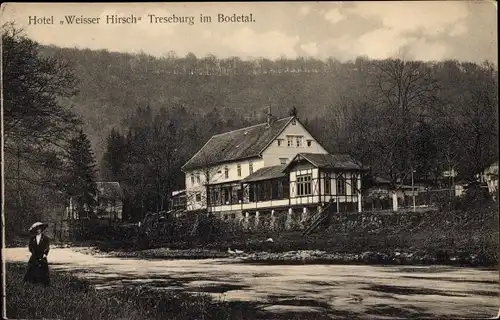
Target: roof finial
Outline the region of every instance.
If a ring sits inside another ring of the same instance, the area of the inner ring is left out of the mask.
[[[297,117],[297,110],[295,106],[290,110],[290,116]]]

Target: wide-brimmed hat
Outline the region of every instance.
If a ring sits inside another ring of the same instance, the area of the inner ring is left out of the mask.
[[[48,226],[48,225],[49,224],[40,222],[36,222],[27,230],[31,232],[32,231],[36,230],[37,228],[41,228],[43,232]]]

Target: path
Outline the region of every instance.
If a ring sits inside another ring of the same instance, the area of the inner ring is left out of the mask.
[[[49,260],[52,270],[70,270],[78,276],[88,279],[99,288],[147,283],[152,286],[196,292],[203,291],[226,300],[254,301],[262,304],[263,309],[276,312],[287,311],[324,312],[329,309],[331,314],[365,318],[424,317],[468,318],[491,317],[496,315],[500,304],[498,293],[498,270],[441,266],[393,266],[311,265],[272,265],[239,263],[230,259],[184,260],[155,260],[125,259],[100,255],[89,255],[76,248],[51,249]],[[9,248],[2,253],[7,262],[26,262],[29,256],[26,248]]]

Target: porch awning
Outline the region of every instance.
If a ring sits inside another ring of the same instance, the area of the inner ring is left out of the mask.
[[[262,168],[256,171],[252,174],[245,178],[241,180],[242,183],[253,182],[273,179],[285,177],[287,175],[284,171],[285,166],[283,165],[277,165],[279,166],[274,166]]]
[[[317,168],[327,169],[350,170],[360,170],[364,171],[368,169],[364,167],[355,161],[354,158],[347,154],[324,154],[304,153],[300,153],[295,156],[295,158],[287,165],[287,169],[293,166],[298,162],[296,161],[305,160],[310,163]]]

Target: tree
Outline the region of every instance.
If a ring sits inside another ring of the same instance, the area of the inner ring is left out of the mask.
[[[64,152],[66,137],[70,135],[79,121],[69,108],[68,98],[74,96],[77,82],[73,74],[73,70],[68,63],[58,57],[45,57],[40,54],[41,46],[36,42],[26,37],[24,33],[12,23],[5,23],[2,27],[2,85],[5,170],[5,188],[9,191],[6,195],[6,232],[12,235],[24,230],[26,223],[36,218],[41,219],[35,213],[55,212],[59,201],[52,195],[59,188],[58,181],[63,172],[62,157]]]
[[[165,109],[161,109],[154,121],[153,126],[153,136],[151,140],[151,147],[150,151],[151,155],[152,173],[154,180],[156,199],[156,207],[157,211],[163,211],[167,206],[167,202],[170,198],[171,191],[173,190],[173,182],[177,173],[176,168],[179,164],[178,159],[178,150],[176,143],[178,135],[176,126],[174,120],[170,119]]]
[[[104,166],[103,171],[105,171],[104,176],[114,181],[119,181],[123,172],[123,168],[126,156],[126,148],[125,137],[120,134],[114,127],[110,133],[107,140],[107,148],[105,153],[103,157],[104,162]]]
[[[165,210],[172,191],[182,185],[180,177],[180,166],[186,155],[192,153],[186,151],[194,141],[198,139],[197,132],[193,132],[194,136],[190,136],[190,130],[197,127],[184,128],[175,123],[188,121],[191,117],[183,107],[179,105],[170,110],[162,108],[155,113],[151,107],[137,108],[136,113],[128,118],[126,122],[127,135],[122,136],[115,131],[111,131],[107,150],[104,156],[104,168],[108,171],[120,172],[117,178],[122,184],[127,197],[126,202],[133,205],[131,209],[137,213],[135,218],[139,218],[149,211],[157,212]]]
[[[352,101],[353,117],[347,116],[351,124],[349,127],[352,132],[350,145],[351,153],[361,159],[367,159],[375,173],[387,177],[391,181],[393,202],[393,211],[398,209],[396,193],[407,180],[413,172],[421,167],[422,151],[421,140],[414,138],[422,133],[430,119],[430,111],[438,106],[439,102],[434,93],[440,88],[429,68],[421,62],[409,62],[399,59],[389,59],[377,63],[372,84],[372,95],[366,101]]]
[[[81,129],[78,134],[69,141],[67,163],[68,176],[66,180],[66,192],[70,198],[75,199],[79,219],[86,218],[94,218],[96,211],[97,189],[95,181],[96,166],[90,142],[86,135]]]
[[[65,108],[61,107],[60,100],[75,95],[76,80],[68,63],[49,57],[40,57],[39,52],[39,44],[23,35],[22,31],[11,25],[4,25],[2,36],[2,48],[3,52],[2,63],[3,73],[4,133],[6,137],[6,151],[16,151],[10,142],[21,143],[25,145],[61,147],[59,143],[68,132],[72,132],[74,127],[78,122],[74,114]]]
[[[498,88],[497,73],[491,64],[486,63],[481,66],[473,65],[468,65],[467,75],[461,95],[460,104],[460,108],[457,116],[461,119],[459,128],[461,133],[460,138],[463,148],[463,159],[461,167],[462,174],[469,178],[480,172],[485,167],[489,165],[498,158],[497,141],[498,143]]]

